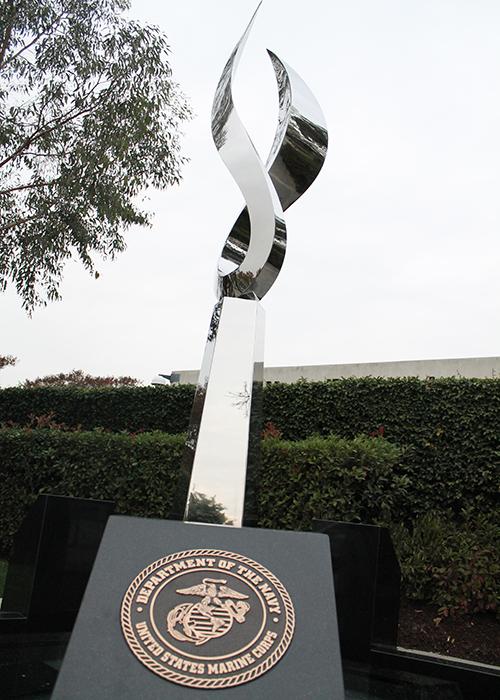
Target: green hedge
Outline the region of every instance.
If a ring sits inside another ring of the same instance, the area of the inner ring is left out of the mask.
[[[403,589],[407,597],[436,604],[444,616],[455,613],[496,612],[500,615],[500,517],[500,511],[473,515],[467,508],[458,522],[448,514],[430,512],[416,519],[409,528],[399,525],[391,527],[393,541],[401,564]]]
[[[399,502],[408,496],[409,478],[402,473],[401,464],[402,450],[384,439],[359,436],[351,440],[334,436],[325,438],[315,437],[300,441],[285,441],[278,439],[263,440],[261,470],[257,480],[258,512],[260,524],[264,527],[304,530],[310,529],[313,518],[371,523],[376,522],[388,522],[399,515]]]
[[[158,432],[133,435],[102,432],[68,432],[46,429],[0,429],[0,552],[6,552],[29,504],[42,492],[73,496],[116,500],[117,512],[149,517],[168,517],[184,442],[184,435],[173,436]],[[264,441],[263,459],[257,492],[258,513],[262,525],[283,528],[310,529],[313,516],[369,522],[382,518],[390,519],[394,505],[408,487],[407,478],[399,476],[397,468],[401,450],[382,439],[361,437],[351,441],[335,437],[288,443],[271,439]]]
[[[45,416],[52,413],[54,422],[63,423],[69,427],[91,430],[95,428],[101,428],[115,432],[140,432],[160,430],[172,434],[179,434],[187,430],[194,393],[194,387],[190,385],[172,385],[174,386],[147,387],[91,388],[64,387],[8,388],[0,390],[0,423],[14,423],[20,425],[29,425],[33,416]]]
[[[500,380],[451,378],[422,380],[414,378],[398,379],[363,378],[315,383],[299,382],[293,385],[273,384],[266,388],[266,414],[282,432],[285,438],[299,440],[313,433],[323,435],[333,432],[347,437],[379,430],[390,442],[409,447],[405,458],[406,472],[412,480],[411,500],[402,505],[402,517],[406,518],[435,509],[452,509],[456,514],[468,503],[478,510],[490,508],[498,503],[500,463]]]
[[[403,517],[408,518],[433,508],[452,508],[457,514],[465,502],[471,502],[476,509],[490,508],[498,500],[498,474],[500,462],[500,380],[451,378],[422,380],[414,378],[400,379],[363,378],[289,384],[269,383],[264,390],[264,420],[272,422],[287,440],[302,440],[316,434],[323,436],[333,433],[349,438],[378,431],[393,443],[410,447],[405,456],[406,473],[412,480],[412,498],[401,503]],[[164,387],[149,387],[106,389],[42,388],[27,389],[13,388],[0,390],[0,422],[11,421],[23,425],[29,423],[30,415],[38,416],[53,412],[55,421],[88,429],[99,427],[114,431],[160,430],[172,433],[184,432],[187,428],[194,387],[186,385],[175,385]]]
[[[115,500],[118,512],[151,517],[164,517],[168,512],[184,443],[183,436],[160,433],[143,433],[136,436],[99,431],[87,432],[67,432],[56,430],[0,429],[0,552],[6,553],[10,548],[13,536],[20,524],[28,507],[40,492],[71,496]]]
[[[384,523],[390,526],[401,563],[404,588],[408,596],[440,605],[442,613],[497,611],[500,594],[500,540],[499,511],[480,515],[469,508],[458,518],[450,513],[429,513],[407,526],[398,523],[402,503],[413,504],[419,477],[417,472],[410,478],[403,451],[383,438],[362,436],[350,439],[331,436],[327,438],[314,437],[301,441],[287,441],[275,438],[264,439],[262,465],[258,476],[257,503],[260,526],[309,530],[313,517],[356,522]],[[117,434],[100,430],[67,432],[62,430],[5,428],[0,430],[0,552],[7,554],[26,510],[40,492],[115,500],[118,512],[146,517],[168,516],[185,437],[163,433]],[[206,504],[212,511],[218,507],[207,494]]]
[[[261,443],[263,456],[257,491],[257,508],[260,526],[304,530],[310,529],[313,518],[389,524],[401,564],[404,590],[409,597],[438,604],[443,614],[458,612],[497,612],[500,595],[500,522],[498,510],[482,515],[467,509],[458,517],[450,513],[429,513],[418,518],[408,526],[398,524],[402,502],[411,510],[420,479],[418,471],[409,475],[403,451],[385,439],[359,436],[351,440],[330,435],[326,438],[314,437],[299,442],[268,438]],[[117,512],[146,517],[166,517],[169,512],[184,443],[184,436],[163,433],[117,434],[100,430],[67,432],[62,430],[9,428],[0,430],[0,552],[6,554],[28,507],[40,492],[115,500]],[[217,506],[208,493],[204,503],[213,511]]]

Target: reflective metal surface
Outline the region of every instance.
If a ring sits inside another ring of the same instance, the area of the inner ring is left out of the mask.
[[[234,106],[232,92],[232,82],[249,33],[255,18],[255,13],[245,32],[233,51],[224,69],[215,93],[212,112],[212,135],[220,156],[236,181],[246,201],[251,236],[247,237],[244,255],[238,259],[233,255],[222,256],[219,266],[219,295],[252,299],[262,297],[276,277],[261,285],[273,270],[266,269],[275,238],[280,241],[283,252],[286,232],[281,205],[271,180]],[[231,239],[225,246],[231,248],[232,244]]]
[[[255,431],[250,428],[261,424],[261,393],[257,385],[263,386],[263,349],[264,313],[258,302],[227,297],[215,307],[204,360],[203,374],[198,385],[194,402],[183,468],[184,478],[190,471],[189,496],[184,515],[186,521],[242,526],[247,467],[252,468],[255,457]]]
[[[232,97],[232,83],[239,60],[255,16],[227,62],[217,88],[212,113],[212,134],[219,153],[242,191],[247,204],[234,224],[223,249],[218,267],[218,295],[261,299],[274,283],[283,263],[286,246],[286,230],[282,213],[307,190],[320,171],[326,156],[328,139],[325,120],[318,102],[300,76],[273,53],[268,51],[275,73],[279,94],[279,120],[274,140],[265,169],[235,109]]]
[[[185,452],[171,517],[184,517],[185,521],[240,526],[254,515],[253,471],[259,458],[263,372],[264,314],[258,303],[275,281],[283,263],[286,245],[286,229],[282,213],[306,191],[321,170],[327,151],[327,134],[324,118],[316,100],[301,78],[272,52],[268,52],[276,75],[279,94],[279,118],[275,138],[265,166],[261,160],[234,107],[232,89],[234,75],[256,14],[233,51],[224,69],[215,94],[212,115],[212,135],[219,153],[241,190],[246,205],[234,225],[224,246],[218,266],[218,301],[214,309],[193,406]]]

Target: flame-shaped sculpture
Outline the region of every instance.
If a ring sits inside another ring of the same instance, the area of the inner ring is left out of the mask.
[[[279,90],[279,120],[272,148],[264,166],[234,106],[232,94],[232,85],[239,61],[255,18],[258,7],[245,32],[233,51],[224,69],[216,90],[212,113],[212,135],[219,153],[241,190],[247,205],[243,210],[232,228],[222,252],[218,267],[218,281],[219,295],[251,299],[262,299],[276,279],[282,266],[286,247],[286,228],[282,213],[305,192],[317,176],[325,160],[328,140],[325,120],[318,102],[300,76],[273,53],[269,51]]]
[[[246,204],[231,230],[222,251],[218,266],[218,300],[213,314],[195,396],[179,483],[171,517],[184,517],[185,521],[214,523],[237,526],[252,518],[253,508],[252,475],[259,451],[263,373],[263,341],[264,315],[259,303],[275,281],[283,264],[286,245],[286,231],[283,212],[306,191],[318,174],[326,157],[327,135],[324,117],[316,100],[301,78],[274,54],[269,51],[279,90],[279,121],[271,151],[264,165],[234,107],[232,89],[234,75],[255,17],[256,12],[228,60],[217,87],[212,110],[212,134],[219,153],[241,190]]]

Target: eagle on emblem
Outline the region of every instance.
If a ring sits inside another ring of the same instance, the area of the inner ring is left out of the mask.
[[[170,634],[179,641],[191,642],[198,646],[204,644],[212,639],[221,637],[228,633],[232,627],[234,621],[241,624],[245,622],[246,615],[250,609],[250,605],[244,601],[250,597],[228,587],[226,579],[203,578],[202,583],[187,588],[175,590],[178,594],[185,595],[198,596],[202,598],[201,602],[180,604],[171,610],[167,616],[167,627]]]

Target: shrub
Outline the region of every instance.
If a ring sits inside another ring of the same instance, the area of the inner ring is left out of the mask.
[[[376,522],[390,519],[395,505],[405,492],[408,486],[407,476],[399,474],[398,467],[401,457],[401,450],[383,439],[360,436],[351,440],[334,436],[325,438],[315,437],[296,442],[271,438],[263,441],[261,470],[256,479],[260,524],[265,527],[310,530],[313,517],[354,522]]]
[[[431,512],[416,519],[410,528],[399,525],[391,528],[393,540],[401,565],[403,588],[409,598],[433,603],[439,606],[441,615],[446,616],[453,613],[500,612],[500,512],[484,515],[472,515],[470,511],[465,511],[460,521],[455,520],[447,513]]]
[[[315,434],[325,437],[333,433],[349,439],[358,435],[383,434],[391,443],[412,447],[404,452],[404,470],[412,485],[411,491],[399,502],[399,517],[407,522],[431,509],[450,508],[457,515],[466,503],[472,504],[477,512],[491,508],[498,499],[498,473],[500,461],[500,380],[451,378],[422,380],[416,379],[353,378],[320,382],[275,383],[266,385],[264,392],[264,422],[286,440],[301,441]],[[90,389],[55,387],[29,389],[11,388],[0,390],[0,421],[26,425],[30,423],[30,416],[44,416],[53,412],[53,422],[90,430],[96,427],[114,431],[164,431],[178,434],[187,430],[194,389],[187,384],[161,387],[133,387]]]
[[[140,380],[129,376],[121,376],[117,377],[109,376],[95,376],[85,373],[82,369],[76,370],[75,369],[70,372],[63,372],[56,374],[39,377],[33,380],[27,379],[22,384],[23,388],[46,387],[53,386],[97,388],[106,387],[137,386],[141,384]]]
[[[146,517],[167,517],[184,445],[184,436],[174,436],[159,432],[134,435],[109,433],[101,431],[83,432],[69,432],[47,429],[1,429],[0,434],[0,453],[2,457],[0,465],[0,551],[9,552],[13,535],[19,527],[28,506],[32,504],[39,493],[50,493],[78,497],[115,500],[117,512]]]
[[[271,384],[265,388],[265,416],[282,432],[285,439],[301,440],[313,433],[324,435],[332,432],[351,439],[355,435],[381,432],[392,443],[412,447],[405,452],[405,471],[412,484],[410,498],[401,502],[400,518],[409,520],[432,509],[452,509],[457,515],[465,504],[471,504],[477,512],[491,508],[498,500],[498,477],[500,461],[500,379],[468,379],[454,378],[421,380],[416,378],[390,379],[364,378],[290,384]]]
[[[43,492],[63,495],[115,500],[117,512],[145,517],[168,517],[184,444],[184,436],[161,433],[119,434],[102,431],[67,431],[45,427],[31,429],[0,428],[0,552],[7,553],[28,506]],[[275,426],[268,426],[262,445],[262,463],[256,479],[257,508],[260,526],[304,530],[310,529],[313,518],[388,524],[398,517],[401,502],[412,503],[414,483],[409,477],[405,467],[406,453],[382,437],[357,436],[352,440],[335,436],[310,438],[300,441],[280,440]],[[401,565],[404,590],[409,598],[436,603],[442,615],[460,612],[497,612],[500,598],[500,523],[499,512],[481,516],[469,508],[457,517],[452,513],[433,512],[418,516],[408,525],[390,525]],[[201,505],[214,514],[216,504],[210,493]],[[54,425],[49,421],[39,421],[37,425]]]
[[[0,551],[6,552],[27,508],[41,492],[81,497],[116,500],[117,512],[146,517],[167,517],[178,474],[184,440],[182,435],[173,436],[158,432],[133,435],[96,431],[69,432],[47,429],[12,429],[0,429],[0,452],[3,457],[0,467]],[[302,442],[283,442],[274,438],[263,440],[263,461],[257,481],[257,506],[262,526],[310,530],[312,517],[327,517],[361,522],[390,517],[395,504],[407,487],[407,478],[396,473],[401,450],[379,438],[360,437],[353,440],[330,437],[325,439],[312,438]]]
[[[98,428],[115,432],[145,432],[159,430],[172,434],[179,434],[187,430],[194,393],[194,388],[189,385],[168,385],[155,387],[112,387],[90,388],[57,386],[26,388],[14,387],[0,390],[0,423],[11,423],[21,426],[29,425],[34,417],[52,414],[54,422],[85,430],[92,430]]]

